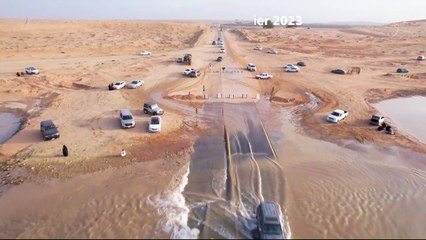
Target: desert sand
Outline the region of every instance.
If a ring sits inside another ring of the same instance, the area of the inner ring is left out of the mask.
[[[413,151],[422,156],[426,153],[426,146],[414,137],[396,129],[397,135],[384,135],[368,124],[368,120],[376,111],[372,104],[379,101],[400,96],[425,95],[424,83],[426,79],[425,62],[415,61],[416,56],[425,52],[426,21],[396,23],[379,27],[335,28],[256,29],[230,26],[224,31],[226,53],[224,63],[214,62],[219,52],[211,43],[217,37],[216,26],[208,23],[184,22],[112,21],[81,21],[13,20],[0,20],[0,110],[22,116],[23,122],[20,131],[0,146],[1,181],[0,194],[0,206],[5,217],[0,220],[1,237],[170,237],[170,228],[162,232],[158,230],[159,211],[143,199],[149,196],[174,196],[170,189],[180,188],[180,178],[187,171],[194,143],[209,127],[198,122],[197,118],[206,101],[242,103],[255,103],[257,93],[261,99],[270,99],[273,106],[282,110],[309,103],[314,98],[319,107],[292,112],[298,118],[295,128],[282,127],[297,139],[289,143],[294,146],[310,142],[313,146],[322,147],[321,142],[342,144],[347,141],[365,146],[396,147]],[[152,100],[158,102],[165,112],[161,134],[151,134],[147,132],[148,115],[142,113],[143,103]],[[39,129],[40,120],[51,119],[59,126],[61,137],[53,141],[43,141]],[[192,67],[202,70],[200,78],[185,78],[181,73],[187,66],[176,64],[174,60],[185,53],[193,53]],[[117,111],[122,108],[129,108],[135,116],[136,128],[120,130]],[[146,83],[138,89],[106,90],[109,83],[121,80],[128,82],[134,79],[142,79]],[[337,126],[324,121],[327,114],[336,108],[349,110],[350,116]],[[296,237],[340,237],[349,236],[339,232],[329,233],[313,230],[303,235],[303,224],[294,228]],[[272,80],[264,81],[254,80],[254,73],[244,71],[248,62],[256,63],[259,72],[269,72],[275,76]],[[70,217],[61,211],[60,216],[73,222],[82,222],[79,226],[56,223],[51,214],[60,211],[62,202],[69,210]],[[285,73],[282,66],[287,63],[295,63],[302,59],[307,65],[298,73]],[[40,69],[40,75],[18,77],[14,74],[31,65]],[[281,141],[272,142],[279,153],[301,154]],[[327,145],[329,159],[334,159],[351,153]],[[333,75],[330,70],[336,68],[348,70],[359,66],[361,74]],[[416,173],[425,178],[424,163],[416,163]],[[395,74],[397,67],[409,67],[410,74]],[[81,216],[75,204],[94,211]],[[64,143],[71,151],[67,159],[60,154]],[[138,231],[124,231],[123,221],[127,222],[129,228],[143,227]],[[132,215],[132,210],[149,217],[142,221]],[[278,55],[266,54],[267,48],[278,48]],[[23,208],[30,201],[41,210]],[[152,51],[151,57],[137,55],[143,50]],[[127,158],[119,157],[120,148],[126,148]],[[46,182],[52,185],[49,190],[37,189]],[[217,80],[231,72],[236,72],[226,81]],[[14,209],[2,210],[20,198]],[[284,171],[296,167],[283,161]],[[293,188],[296,196],[308,188]],[[52,210],[42,205],[51,200]],[[294,171],[302,174],[307,168],[301,167]],[[254,51],[254,46],[263,46],[263,51]],[[31,219],[40,218],[45,219],[37,224]],[[112,204],[116,212],[106,211]],[[216,99],[218,93],[223,95],[225,99]],[[274,131],[274,126],[267,125],[267,130]],[[98,219],[115,217],[116,221]],[[406,234],[393,237],[419,236]],[[381,237],[380,232],[375,232],[372,236]],[[247,99],[241,98],[242,93],[249,95]],[[237,99],[229,99],[230,94],[234,94]],[[289,211],[289,217],[299,214]],[[221,71],[221,66],[226,66],[226,72]],[[288,175],[298,178],[294,172]],[[297,201],[290,197],[287,202]],[[206,93],[210,99],[203,99]],[[40,228],[44,224],[50,228]]]

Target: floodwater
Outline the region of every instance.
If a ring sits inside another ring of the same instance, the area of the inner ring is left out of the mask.
[[[268,141],[265,133],[255,104],[216,104],[206,104],[203,113],[216,114],[216,118],[209,123],[209,133],[199,138],[194,145],[194,153],[191,159],[188,184],[185,188],[184,194],[187,202],[191,209],[189,226],[200,231],[199,238],[224,238],[228,239],[237,238],[251,239],[257,236],[257,229],[255,210],[261,201],[268,200],[276,201],[281,207],[283,214],[282,221],[284,228],[285,237],[291,237],[285,213],[285,183],[282,168],[275,157],[275,153]]]
[[[375,105],[379,112],[388,117],[397,125],[398,129],[406,132],[420,140],[422,142],[426,144],[426,108],[423,106],[426,106],[426,97],[420,96],[415,96],[413,97],[401,98],[397,98],[383,101],[376,104]]]
[[[278,158],[285,174],[286,186],[285,191],[287,215],[293,238],[424,238],[426,234],[426,210],[424,206],[426,199],[426,156],[404,149],[396,147],[385,147],[370,145],[364,145],[354,141],[341,141],[337,143],[332,143],[306,136],[294,120],[294,110],[275,110],[280,113],[279,121],[284,123],[281,127],[284,136],[275,140]],[[273,123],[265,121],[266,129],[274,128]]]
[[[4,142],[14,135],[19,129],[21,124],[21,118],[18,117],[11,113],[0,113],[0,144]]]

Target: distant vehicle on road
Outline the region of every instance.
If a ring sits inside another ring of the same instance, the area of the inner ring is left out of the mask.
[[[144,81],[140,80],[133,80],[133,81],[129,83],[127,87],[133,89],[140,87],[143,83],[144,85]]]
[[[377,114],[376,114],[372,115],[372,116],[369,122],[371,123],[369,124],[377,125],[381,126],[382,124],[385,120],[384,116]]]
[[[52,120],[43,120],[45,121],[41,121],[40,126],[41,133],[43,137],[44,140],[48,140],[55,139],[60,137],[60,134],[57,127],[55,125]]]
[[[153,115],[162,115],[164,114],[164,110],[159,107],[156,103],[150,102],[146,102],[148,103],[144,103],[144,108],[143,110],[145,114],[147,114],[149,113]]]
[[[176,59],[177,64],[178,63],[182,63],[183,61],[183,59],[184,58],[180,57]]]
[[[299,66],[304,66],[302,67],[306,66],[305,62],[301,61],[298,61],[297,64]]]
[[[33,67],[27,67],[26,69],[25,67],[25,72],[28,74],[32,75],[33,74],[39,74],[40,72],[37,68]]]
[[[131,128],[135,127],[135,121],[132,114],[129,109],[121,109],[119,114],[120,122],[122,128]]]
[[[187,76],[194,70],[196,69],[193,68],[187,68],[181,73],[186,76]]]
[[[161,122],[162,120],[160,116],[152,116],[149,122],[148,131],[152,133],[156,133],[161,132]]]
[[[253,49],[256,50],[258,50],[259,51],[263,49],[261,46],[257,46]]]
[[[117,81],[119,82],[115,82],[112,86],[112,89],[117,90],[121,89],[127,84],[123,81]]]
[[[281,218],[282,214],[279,207],[277,203],[268,201],[265,201],[260,203],[256,210],[256,218],[258,227],[259,237],[261,239],[285,239],[281,222]]]
[[[256,66],[253,64],[252,63],[248,63],[247,68],[248,71],[256,71]]]
[[[217,59],[218,62],[221,62],[223,59],[222,55],[221,57],[220,55]]]
[[[272,79],[273,77],[271,74],[267,73],[261,73],[256,75],[256,79]]]
[[[398,73],[407,73],[410,71],[406,68],[399,68],[395,71]]]
[[[145,56],[150,56],[151,54],[151,52],[147,51],[142,51],[140,54],[140,55]]]
[[[191,71],[189,75],[190,77],[194,77],[195,78],[200,76],[201,74],[202,73],[198,70],[195,70]]]
[[[348,112],[340,109],[337,109],[335,110],[327,116],[327,121],[331,122],[336,123],[344,119],[348,116]]]
[[[289,66],[284,69],[286,73],[287,72],[299,72],[299,68],[297,66],[291,65],[293,66]]]
[[[330,71],[332,72],[330,73],[341,74],[346,74],[346,72],[344,70],[340,69],[334,69]]]
[[[117,90],[121,89],[127,84],[123,81],[117,81],[119,82],[115,82],[112,86],[112,89]]]
[[[220,51],[220,53],[225,53],[225,49],[223,48],[221,48]]]
[[[277,49],[272,48],[268,50],[267,53],[273,54],[277,54],[278,53]]]
[[[421,61],[426,59],[424,55],[419,55],[417,58],[417,60]]]

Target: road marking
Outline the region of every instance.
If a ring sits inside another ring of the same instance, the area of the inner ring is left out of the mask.
[[[267,141],[272,152],[275,159],[277,159],[277,156],[273,147],[271,143],[268,135],[262,121],[260,119],[261,126],[265,134]]]

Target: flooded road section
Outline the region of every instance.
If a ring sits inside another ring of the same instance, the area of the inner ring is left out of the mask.
[[[256,238],[256,221],[255,210],[259,203],[264,200],[276,201],[284,207],[284,177],[280,166],[275,157],[275,153],[264,130],[255,104],[223,104],[217,103],[206,105],[202,112],[218,115],[209,124],[209,132],[197,140],[194,146],[194,153],[191,158],[190,171],[188,178],[188,183],[184,192],[187,204],[191,207],[189,226],[200,230],[199,238]]]

